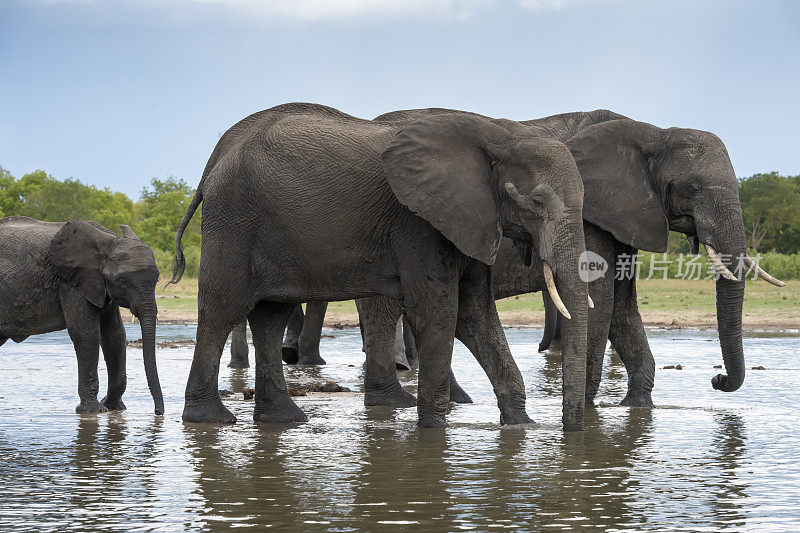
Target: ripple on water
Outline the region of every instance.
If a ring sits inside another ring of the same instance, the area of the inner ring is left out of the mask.
[[[167,415],[155,418],[140,362],[141,350],[129,348],[127,412],[88,416],[75,415],[77,369],[66,333],[45,334],[18,345],[6,343],[0,354],[0,528],[48,528],[53,530],[257,527],[348,529],[373,526],[436,527],[441,529],[652,528],[718,529],[723,527],[797,531],[800,502],[800,439],[795,430],[800,394],[797,336],[749,335],[744,342],[749,366],[764,366],[767,370],[749,371],[744,389],[730,395],[711,390],[710,380],[721,360],[714,332],[654,330],[648,332],[657,362],[655,410],[615,407],[625,394],[626,374],[617,356],[607,353],[598,409],[587,412],[587,431],[568,435],[560,431],[560,362],[558,354],[537,354],[540,328],[507,329],[509,343],[526,380],[529,413],[537,424],[523,427],[501,427],[492,389],[477,363],[459,343],[454,353],[454,372],[476,403],[454,406],[447,431],[417,429],[415,409],[364,408],[360,394],[327,399],[299,398],[298,402],[309,415],[310,423],[289,427],[252,424],[252,404],[234,395],[224,401],[240,420],[235,426],[184,426],[180,419],[183,391],[192,356],[191,345],[158,350]],[[359,333],[353,330],[334,330],[321,346],[330,365],[318,368],[286,368],[288,380],[334,380],[359,392],[363,378]],[[238,391],[253,384],[253,370],[229,370],[222,365],[220,388]],[[193,339],[194,326],[163,326],[158,340]],[[416,391],[416,372],[400,372],[405,388]],[[136,326],[129,328],[129,338],[138,338]],[[661,368],[680,363],[682,370]]]

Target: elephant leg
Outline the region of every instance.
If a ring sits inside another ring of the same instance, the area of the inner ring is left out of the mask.
[[[519,424],[532,422],[526,411],[525,404],[526,397],[524,383],[522,376],[510,352],[499,318],[494,301],[489,266],[476,262],[463,274],[459,287],[458,317],[455,334],[458,339],[471,351],[485,371],[493,387],[501,414],[500,424]]]
[[[97,400],[99,389],[98,368],[100,345],[100,329],[97,311],[92,306],[77,290],[64,284],[59,291],[60,300],[68,333],[75,349],[78,367],[78,394],[81,402],[76,408],[76,413],[100,413],[109,410]]]
[[[395,355],[396,322],[402,312],[402,306],[399,301],[384,297],[370,297],[356,300],[362,328],[366,355],[364,391],[365,395],[364,402],[366,406],[410,407],[416,405],[416,398],[402,388],[397,377]]]
[[[282,349],[282,359],[287,364],[297,364],[298,360],[298,340],[303,328],[304,319],[304,315],[301,304],[296,304],[293,308],[288,323],[285,336],[283,340]]]
[[[452,359],[453,341],[457,316],[457,305],[454,300],[450,305],[439,306],[432,304],[418,308],[409,314],[409,321],[419,342],[420,362],[418,382],[418,395],[417,406],[419,427],[447,427],[446,415],[450,407],[449,396],[450,376],[449,372]],[[437,291],[431,291],[440,294],[447,294]]]
[[[100,310],[100,342],[107,370],[108,380],[107,394],[101,402],[108,410],[126,410],[125,406],[121,399],[126,389],[127,380],[126,373],[126,335],[118,306],[108,304]]]
[[[309,419],[290,397],[285,381],[281,359],[281,338],[293,308],[291,304],[262,301],[257,304],[248,316],[250,322],[256,358],[255,400],[254,421],[259,422],[286,423],[305,422]]]
[[[233,330],[231,341],[231,356],[228,368],[249,368],[249,351],[247,339],[247,320],[242,320]]]
[[[638,308],[636,292],[635,279],[618,281],[615,288],[614,307],[609,335],[609,339],[616,350],[625,366],[628,377],[628,389],[626,395],[620,405],[632,407],[653,407],[651,394],[654,386],[655,363]]]
[[[325,361],[320,355],[319,348],[323,325],[328,303],[327,301],[312,301],[307,303],[305,316],[302,329],[298,339],[298,359],[297,364],[308,365],[326,365]]]
[[[222,423],[231,424],[236,422],[236,418],[223,404],[220,398],[218,388],[218,378],[220,358],[228,336],[234,326],[226,326],[224,321],[201,318],[198,323],[197,336],[193,358],[185,394],[185,402],[182,418],[184,422],[203,423]]]
[[[246,272],[236,271],[233,264],[227,264],[214,268],[200,269],[198,300],[199,313],[195,349],[185,393],[185,403],[182,417],[184,422],[201,423],[236,423],[236,418],[223,404],[219,396],[218,383],[220,360],[228,337],[234,327],[244,319],[249,308],[248,297],[251,291],[245,282]],[[204,249],[203,257],[220,257],[215,248]]]
[[[594,303],[594,309],[588,309],[587,335],[586,384],[585,401],[587,407],[595,407],[594,403],[602,378],[603,364],[613,309],[614,288],[613,272],[609,275],[601,278],[590,283],[588,287],[589,294]]]

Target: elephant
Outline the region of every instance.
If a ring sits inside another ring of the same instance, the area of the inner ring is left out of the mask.
[[[575,318],[569,328],[575,349],[564,352],[565,375],[563,421],[565,430],[583,430],[587,285],[578,278],[577,259],[584,250],[582,218],[583,190],[578,170],[568,149],[559,141],[538,138],[506,123],[458,113],[444,113],[399,126],[360,119],[319,104],[289,103],[250,115],[226,131],[216,146],[175,236],[175,265],[171,282],[179,282],[184,267],[181,237],[200,202],[204,202],[199,276],[197,341],[186,389],[183,421],[192,422],[235,423],[236,419],[222,404],[217,389],[220,356],[229,333],[246,317],[250,325],[256,354],[254,421],[288,423],[308,420],[287,393],[281,362],[281,338],[296,303],[374,297],[362,316],[377,320],[394,312],[395,303],[401,307],[413,329],[420,353],[418,425],[444,428],[449,407],[448,381],[454,334],[468,343],[490,373],[503,424],[528,423],[523,379],[510,354],[497,314],[489,276],[502,235],[512,238],[523,249],[538,248]]]
[[[122,237],[92,221],[45,222],[22,216],[10,216],[0,220],[0,303],[0,346],[9,338],[20,343],[29,336],[66,329],[74,345],[78,363],[78,391],[80,402],[75,411],[79,413],[96,413],[126,408],[121,398],[126,388],[126,338],[119,307],[128,308],[140,320],[146,377],[157,415],[165,412],[157,370],[155,351],[156,310],[155,289],[159,274],[151,248],[142,242],[127,225],[120,225]],[[101,346],[108,373],[107,395],[99,403],[97,397],[99,386],[97,370]]]
[[[589,312],[587,366],[586,404],[592,406],[599,387],[606,341],[610,339],[625,365],[628,375],[628,389],[622,405],[636,407],[652,407],[655,364],[637,306],[636,286],[630,259],[640,249],[658,252],[666,251],[668,230],[683,232],[689,238],[694,252],[703,244],[719,275],[717,281],[717,311],[723,359],[728,375],[720,374],[712,378],[712,387],[724,391],[736,391],[744,381],[744,360],[741,338],[741,313],[744,285],[740,280],[746,267],[753,268],[762,279],[779,286],[784,284],[762,270],[746,255],[737,182],[726,150],[721,140],[710,132],[680,128],[662,129],[607,110],[560,114],[521,123],[537,134],[553,137],[566,143],[577,162],[584,184],[584,232],[587,249],[600,255],[609,267],[606,275],[589,283],[589,294],[597,305]],[[499,252],[492,274],[496,298],[540,290],[526,279],[527,271],[515,271],[513,253],[507,266],[503,259],[510,255]],[[551,298],[543,291],[546,310],[545,335],[539,350],[546,349],[563,320]],[[408,121],[438,113],[453,111],[434,108],[394,112],[376,117],[376,121]],[[452,379],[451,390],[457,390],[457,384]]]

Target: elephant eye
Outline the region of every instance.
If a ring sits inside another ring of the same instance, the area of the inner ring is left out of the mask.
[[[121,276],[117,278],[117,282],[120,286],[124,287],[127,286],[127,281],[123,276],[122,278]]]
[[[690,193],[695,194],[699,193],[701,191],[702,187],[700,184],[696,182],[692,182],[691,184],[690,182],[689,189]]]
[[[539,209],[543,209],[544,207],[544,203],[542,199],[540,197],[536,196],[531,196],[530,198],[530,202],[532,206]]]

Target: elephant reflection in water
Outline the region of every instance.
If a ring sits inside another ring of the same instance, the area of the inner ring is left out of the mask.
[[[749,485],[741,482],[736,470],[742,466],[742,459],[746,451],[747,443],[746,427],[743,419],[735,413],[722,413],[715,417],[717,427],[713,437],[711,449],[715,474],[715,490],[705,491],[712,498],[711,505],[720,526],[733,527],[744,527],[747,518],[744,505],[736,502],[743,502],[747,501]]]
[[[202,500],[202,508],[198,520],[204,520],[206,516],[222,517],[231,523],[289,528],[302,528],[304,516],[299,514],[304,508],[297,496],[295,486],[297,482],[296,476],[284,464],[285,454],[281,452],[281,430],[273,430],[267,427],[259,427],[245,438],[230,440],[231,436],[219,427],[189,427],[185,429],[187,446],[192,458],[191,463],[195,470],[195,492]]]
[[[68,466],[70,485],[63,490],[51,490],[51,498],[57,498],[63,493],[69,502],[59,507],[76,509],[97,508],[106,509],[108,513],[84,513],[80,514],[81,526],[86,530],[100,529],[108,524],[110,516],[123,513],[130,524],[149,520],[158,512],[154,509],[160,502],[161,485],[157,479],[158,469],[154,459],[159,453],[164,422],[162,418],[156,418],[144,427],[133,432],[122,415],[101,419],[90,417],[80,417],[72,447],[74,455]],[[136,439],[138,430],[144,434],[146,438]],[[135,440],[135,446],[130,443]]]

